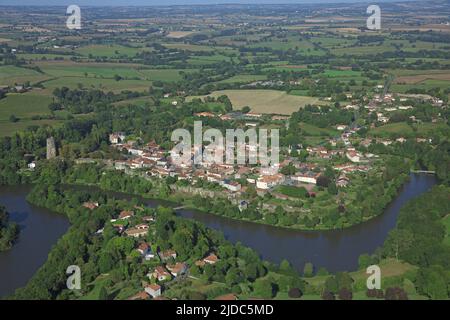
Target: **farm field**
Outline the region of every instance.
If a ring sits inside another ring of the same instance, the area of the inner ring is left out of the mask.
[[[0,85],[9,85],[13,86],[17,83],[23,83],[30,80],[30,83],[34,83],[49,78],[49,77],[34,70],[26,68],[11,66],[0,66]]]
[[[289,115],[308,104],[314,104],[319,102],[318,98],[302,96],[296,96],[287,94],[286,92],[274,90],[224,90],[220,91],[216,91],[209,95],[216,98],[222,95],[227,95],[231,101],[234,109],[240,109],[245,106],[249,106],[252,112],[261,113],[273,113]]]
[[[404,122],[400,122],[398,123],[392,123],[381,126],[370,130],[368,134],[379,137],[390,137],[391,135],[396,136],[413,136],[415,133],[413,127]],[[448,126],[443,123],[423,123],[421,124],[414,124],[413,126],[417,129],[416,134],[420,136],[421,135],[429,135],[432,131],[443,130],[448,130]]]
[[[79,48],[74,51],[84,56],[89,57],[87,56],[99,57],[118,58],[122,56],[134,57],[137,54],[144,51],[151,51],[151,48],[141,48],[127,47],[119,45],[113,44],[115,45],[91,45]]]
[[[267,76],[263,75],[249,75],[244,74],[235,76],[232,77],[218,82],[221,83],[247,83],[262,80],[266,80],[267,78]]]
[[[299,124],[300,129],[304,132],[305,135],[310,136],[330,136],[330,137],[338,135],[339,131],[332,128],[322,128],[309,124],[303,122]]]
[[[123,80],[117,81],[113,79],[98,78],[72,77],[62,77],[43,82],[44,87],[52,90],[59,87],[65,86],[72,89],[75,89],[79,87],[90,89],[100,89],[100,90],[116,92],[117,93],[125,90],[138,91],[147,91],[152,84],[152,81],[140,80]]]
[[[137,97],[139,98],[130,99],[117,102],[112,105],[117,106],[124,106],[129,105],[144,106],[148,104],[150,105],[154,104],[154,102],[152,98],[148,97]]]
[[[28,92],[30,93],[18,94],[11,93],[5,98],[0,100],[0,120],[8,120],[10,115],[12,114],[19,118],[24,118],[28,119],[35,115],[44,114],[49,114],[48,104],[53,100],[50,97],[45,95]]]

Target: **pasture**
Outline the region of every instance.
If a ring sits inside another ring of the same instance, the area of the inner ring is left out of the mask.
[[[308,104],[316,104],[320,101],[318,98],[303,96],[290,95],[283,91],[271,90],[222,90],[213,92],[210,96],[217,97],[223,95],[227,95],[231,101],[234,109],[240,109],[245,106],[249,106],[252,112],[258,113],[275,114],[280,114],[289,115]]]
[[[36,71],[31,69],[13,66],[7,65],[9,66],[0,66],[0,85],[5,85],[11,86],[17,84],[21,84],[27,81],[30,81],[30,83],[34,83],[49,78],[49,77]]]

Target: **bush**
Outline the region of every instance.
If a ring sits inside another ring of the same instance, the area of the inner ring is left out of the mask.
[[[288,293],[288,296],[291,298],[300,298],[303,294],[299,288],[291,288]]]
[[[338,296],[340,300],[352,300],[352,294],[351,290],[350,290],[346,288],[339,289]]]
[[[335,300],[335,298],[334,294],[328,291],[324,291],[322,294],[322,299],[325,300]]]
[[[378,289],[368,289],[366,292],[366,296],[370,298],[376,298],[380,299],[384,298],[384,294],[382,290]]]
[[[386,289],[385,296],[385,300],[408,300],[408,297],[406,291],[405,292],[402,288],[396,287],[390,287]]]

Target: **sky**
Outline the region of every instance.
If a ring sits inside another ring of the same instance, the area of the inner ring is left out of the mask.
[[[349,3],[364,2],[362,3],[372,2],[369,0],[0,0],[0,5],[67,5],[74,4],[82,6],[90,6],[94,5],[101,6],[127,6],[134,5],[132,6],[153,5],[172,5],[195,4],[215,4],[234,3],[253,4],[257,3],[264,4],[270,3],[272,4],[281,3],[285,4],[290,3],[334,3],[345,2]],[[395,0],[376,0],[376,2],[392,2]]]

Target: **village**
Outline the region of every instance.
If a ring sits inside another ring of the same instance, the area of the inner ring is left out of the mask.
[[[141,262],[148,266],[147,281],[142,282],[142,291],[128,298],[131,300],[147,300],[150,298],[157,300],[168,300],[162,294],[165,288],[178,281],[184,280],[188,277],[195,279],[197,278],[189,273],[189,264],[185,261],[180,261],[176,251],[172,249],[163,250],[156,245],[152,244],[147,241],[149,233],[156,234],[155,225],[156,218],[153,212],[149,213],[149,209],[140,206],[136,206],[131,210],[122,210],[115,219],[109,221],[118,234],[135,240],[136,246],[134,251]],[[213,265],[219,261],[219,258],[214,251],[194,262],[194,265],[199,268],[204,269],[206,265]],[[99,203],[90,201],[83,203],[83,207],[91,211],[100,207]],[[215,298],[218,300],[237,300],[236,296],[232,294],[228,294]],[[95,234],[99,236],[103,234],[105,227],[98,230]]]

